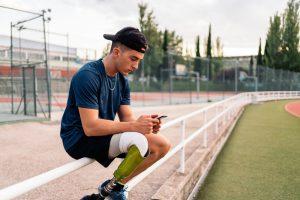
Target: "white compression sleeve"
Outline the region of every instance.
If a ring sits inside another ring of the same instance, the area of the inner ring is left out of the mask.
[[[121,154],[122,153],[127,153],[129,149],[132,145],[135,145],[139,150],[141,155],[144,156],[145,156],[148,150],[148,143],[147,139],[143,134],[136,132],[123,132],[125,133],[115,134],[113,135],[111,139],[109,150],[109,156],[110,158],[114,158]]]

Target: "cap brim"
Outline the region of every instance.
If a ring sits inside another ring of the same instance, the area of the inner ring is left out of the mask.
[[[115,37],[115,35],[108,34],[104,34],[103,37],[108,40],[114,41]]]

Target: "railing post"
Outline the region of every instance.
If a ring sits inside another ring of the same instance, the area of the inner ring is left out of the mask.
[[[226,115],[225,117],[225,112],[222,117],[222,126],[225,125],[225,121],[226,123],[225,119]],[[222,109],[222,113],[225,109],[224,108],[224,104],[223,102]]]
[[[229,112],[226,113],[226,122],[229,121],[231,113],[231,109],[227,111]]]
[[[204,132],[203,145],[203,147],[207,148],[207,127]],[[206,124],[207,120],[207,111],[204,111],[204,124]]]
[[[181,173],[184,173],[185,171],[185,145],[181,148],[180,159],[180,167],[178,171]],[[185,139],[185,130],[186,124],[185,120],[182,120],[181,125],[181,141],[182,143]]]
[[[215,130],[215,134],[218,134],[218,130],[219,118],[217,118],[216,121]],[[219,115],[218,114],[218,106],[216,106],[216,115],[215,116]]]
[[[284,92],[283,91],[279,93],[280,99],[283,97]]]

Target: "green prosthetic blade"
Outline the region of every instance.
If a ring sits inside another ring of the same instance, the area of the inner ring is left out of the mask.
[[[141,155],[139,149],[134,145],[132,145],[129,149],[129,150],[125,158],[121,163],[117,169],[114,173],[114,176],[118,182],[125,178],[129,176],[137,167],[145,158]]]

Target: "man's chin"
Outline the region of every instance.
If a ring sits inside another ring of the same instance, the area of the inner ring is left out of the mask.
[[[129,74],[129,72],[119,72],[124,76],[128,76]]]

